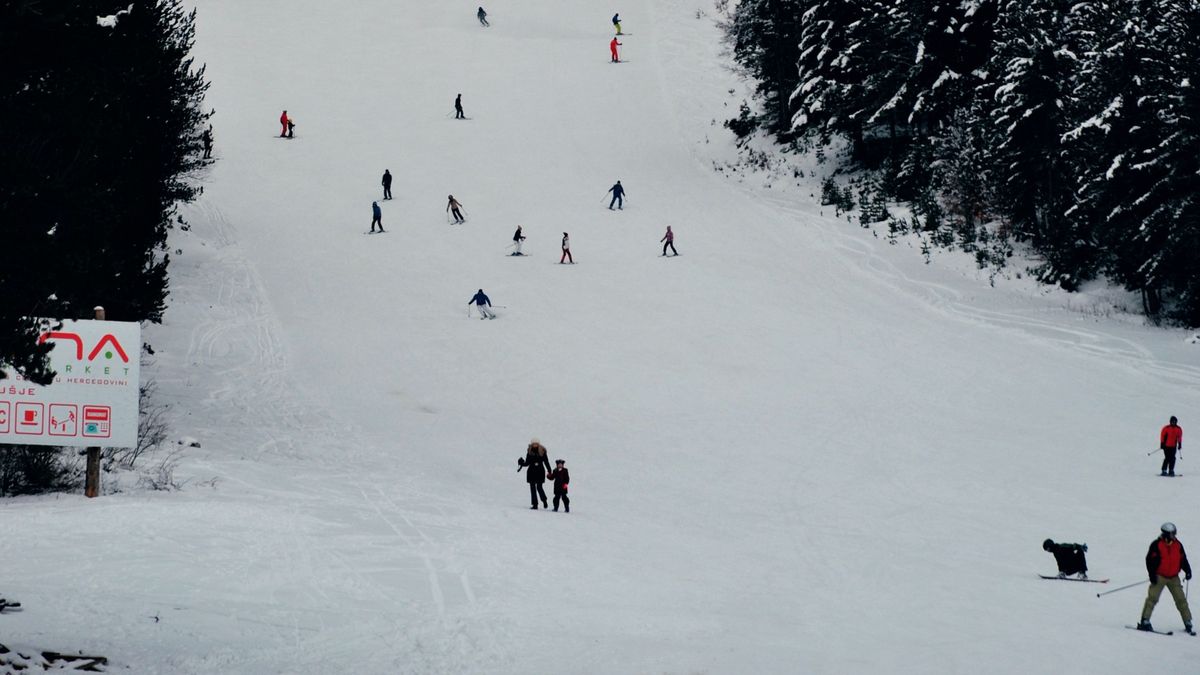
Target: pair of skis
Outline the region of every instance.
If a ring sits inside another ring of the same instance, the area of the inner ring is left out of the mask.
[[[0,598],[0,613],[2,613],[6,610],[12,609],[19,610],[21,609],[21,603],[8,600],[4,598]]]

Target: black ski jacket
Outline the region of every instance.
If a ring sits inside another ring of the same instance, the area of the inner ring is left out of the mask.
[[[527,482],[540,484],[545,482],[546,474],[550,469],[548,457],[539,453],[535,450],[527,450],[527,455],[523,458],[519,458],[519,465],[526,467]]]
[[[567,493],[569,480],[569,473],[567,467],[557,468],[551,470],[547,477],[554,481],[554,495],[562,495]]]

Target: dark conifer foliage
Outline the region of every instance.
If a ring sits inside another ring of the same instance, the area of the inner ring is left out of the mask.
[[[111,320],[160,321],[167,293],[167,232],[177,220],[176,204],[193,199],[199,191],[187,178],[208,163],[201,158],[200,132],[210,113],[201,110],[206,84],[202,68],[195,68],[189,55],[194,35],[194,14],[183,11],[181,0],[59,0],[55,2],[18,1],[0,5],[0,143],[6,155],[0,165],[0,214],[6,260],[0,278],[0,359],[31,379],[44,381],[47,375],[41,355],[30,349],[36,329],[25,317],[90,318],[93,305],[104,304]]]
[[[743,0],[737,7],[727,28],[735,60],[757,80],[757,91],[763,102],[764,112],[760,119],[766,129],[778,135],[791,132],[791,125],[788,98],[795,84],[796,62],[799,55],[799,25],[801,10],[806,3],[802,0]]]

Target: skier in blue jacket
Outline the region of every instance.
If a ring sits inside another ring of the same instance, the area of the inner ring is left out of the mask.
[[[381,219],[382,213],[378,203],[373,201],[372,203],[373,219],[371,225],[371,233],[375,233],[375,227],[378,223],[380,233],[385,231],[382,225]]]
[[[486,318],[489,319],[494,319],[496,315],[490,309],[491,305],[490,300],[483,290],[479,289],[478,291],[468,303],[468,305],[474,304],[480,313],[481,320]]]
[[[612,210],[615,203],[618,209],[623,209],[623,198],[625,191],[619,179],[614,186],[608,191],[612,193],[613,197],[608,208]]]

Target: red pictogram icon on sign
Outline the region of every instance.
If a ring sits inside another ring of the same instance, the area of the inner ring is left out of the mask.
[[[82,435],[86,437],[101,437],[108,438],[111,434],[111,408],[107,406],[83,406],[83,428]]]
[[[15,427],[15,433],[29,435],[40,435],[44,433],[44,405],[40,403],[18,402],[15,407],[16,416]]]
[[[0,433],[9,433],[10,427],[10,402],[0,402]]]
[[[50,404],[49,409],[49,434],[53,436],[76,436],[78,432],[77,406],[68,404]]]

